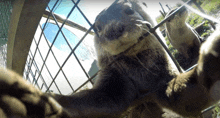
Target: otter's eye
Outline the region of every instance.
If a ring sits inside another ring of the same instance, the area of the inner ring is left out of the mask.
[[[126,8],[124,12],[128,15],[130,15],[134,14],[134,10],[133,10],[130,8]]]

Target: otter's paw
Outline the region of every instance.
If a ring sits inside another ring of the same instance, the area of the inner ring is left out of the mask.
[[[1,68],[0,71],[0,91],[1,89],[0,96],[0,116],[4,118],[11,117],[35,117],[39,118],[48,117],[58,114],[62,111],[61,106],[51,97],[47,96],[27,82],[22,77],[15,73],[9,70]]]
[[[187,87],[187,83],[189,78],[187,78],[184,76],[179,76],[171,80],[168,84],[168,86],[166,90],[166,94],[168,97],[172,95],[174,94],[172,93],[177,93],[182,91],[183,90]],[[182,75],[186,75],[184,72]]]

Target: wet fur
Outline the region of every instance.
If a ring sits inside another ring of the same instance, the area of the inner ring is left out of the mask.
[[[61,95],[43,93],[36,89],[25,81],[18,75],[8,70],[2,69],[0,72],[0,88],[2,91],[0,94],[0,115],[6,117],[14,116],[25,117],[36,117],[40,118],[45,117],[54,118],[52,117],[63,118],[98,118],[117,118],[125,114],[126,110],[130,110],[130,114],[127,116],[134,118],[151,118],[160,117],[163,113],[162,108],[166,108],[184,116],[198,116],[203,109],[216,102],[220,98],[214,94],[218,90],[219,76],[220,44],[220,30],[217,30],[203,45],[200,51],[200,55],[197,67],[190,71],[180,74],[177,70],[156,38],[151,34],[141,41],[138,41],[138,37],[149,30],[145,23],[136,22],[138,26],[131,29],[124,30],[119,34],[112,36],[114,34],[105,34],[116,30],[118,31],[117,25],[118,23],[109,29],[105,29],[109,27],[108,23],[113,21],[113,19],[117,19],[117,23],[126,20],[119,16],[122,15],[120,11],[124,11],[124,3],[126,0],[114,4],[98,16],[95,23],[95,28],[99,33],[99,37],[95,36],[95,41],[98,57],[99,66],[101,70],[98,74],[97,81],[92,89],[81,91],[72,95],[67,96]],[[141,16],[136,18],[148,21],[151,23],[149,17],[147,18],[142,9],[137,8],[138,4],[136,1],[130,1],[132,9]],[[119,18],[115,17],[103,19],[105,15],[112,15],[110,11],[115,7],[118,8]],[[107,44],[112,41],[117,45],[118,42],[125,45],[121,47],[114,46]],[[130,16],[123,14],[125,19],[133,18],[131,10],[129,12]],[[122,53],[128,46],[135,44],[134,48]],[[129,37],[125,37],[127,43],[123,43],[123,36],[127,31]],[[133,31],[138,29],[140,33],[136,34]],[[9,98],[12,97],[12,102],[4,98]],[[101,23],[102,28],[97,25]],[[125,23],[123,27],[128,27]],[[119,48],[119,50],[113,49],[112,48]],[[110,48],[105,46],[113,46]],[[17,105],[17,107],[13,107],[13,105]],[[137,39],[132,38],[137,37]]]

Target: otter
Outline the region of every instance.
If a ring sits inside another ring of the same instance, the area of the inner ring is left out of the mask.
[[[173,46],[175,48],[179,51],[179,53],[183,54],[184,57],[191,60],[197,58],[199,54],[199,50],[201,43],[200,37],[198,33],[187,23],[186,24],[186,20],[188,16],[188,12],[186,8],[184,6],[173,18],[173,19],[168,20],[165,24],[166,34],[170,42]],[[169,11],[165,17],[166,18],[176,10],[177,9],[173,9]]]
[[[203,45],[200,51],[198,65],[193,69],[187,72],[181,73],[176,68],[166,52],[154,35],[149,32],[149,27],[151,27],[151,17],[144,12],[139,2],[135,0],[120,0],[115,2],[109,7],[101,12],[97,17],[94,24],[94,28],[97,32],[94,40],[98,58],[98,65],[100,69],[99,73],[93,88],[75,93],[72,95],[61,95],[44,93],[30,85],[17,74],[9,70],[5,69],[0,69],[0,115],[7,117],[19,116],[20,117],[46,117],[51,118],[55,117],[60,118],[86,118],[90,117],[95,118],[116,118],[125,116],[128,110],[133,116],[138,112],[142,113],[139,116],[143,118],[150,117],[162,117],[162,108],[166,108],[171,110],[176,113],[187,117],[200,115],[202,110],[216,102],[220,99],[215,93],[218,88],[219,82],[220,62],[220,30],[217,30]]]

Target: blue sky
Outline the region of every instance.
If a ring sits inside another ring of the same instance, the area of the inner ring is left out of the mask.
[[[55,13],[66,17],[72,8],[73,8],[74,4],[71,0],[59,0],[59,1],[56,6],[55,9],[54,13],[55,11]],[[78,10],[76,7],[70,16],[69,19],[75,22],[77,22],[77,23],[86,27],[89,27],[89,25]],[[52,9],[54,5],[57,0],[51,0],[49,4],[50,9]],[[82,11],[84,11],[80,6],[79,6]],[[79,5],[81,5],[80,3],[82,2],[80,0]]]
[[[60,0],[57,4],[54,10],[55,13],[65,17],[67,17],[68,14],[71,10],[74,5],[74,3],[70,0]],[[70,16],[69,19],[69,20],[73,21],[87,28],[89,28],[90,27],[86,20],[83,17],[76,7]],[[58,31],[58,26],[55,25],[51,23],[47,23],[46,27],[44,31],[45,34],[47,39],[52,43]],[[68,52],[72,51],[68,48],[66,48],[67,46],[67,44],[63,36],[60,31],[57,37],[56,42],[55,40],[54,46],[62,51]],[[77,44],[80,39],[79,39],[72,33],[68,30],[64,28],[62,28],[62,30],[66,37],[72,48]],[[76,53],[82,60],[88,59],[87,57],[89,53],[86,47],[82,45],[80,45],[76,51]],[[50,9],[52,9],[56,1],[57,0],[51,0],[49,4]],[[42,24],[42,28],[44,25],[46,24]],[[47,9],[48,11],[48,8]]]

